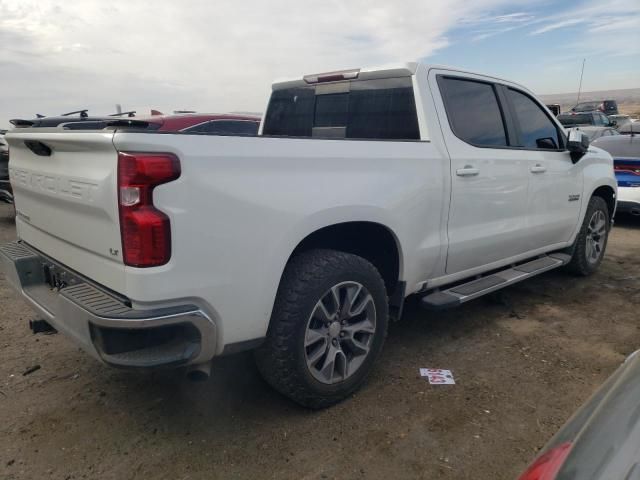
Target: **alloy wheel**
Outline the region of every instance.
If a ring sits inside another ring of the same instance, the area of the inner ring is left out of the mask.
[[[593,264],[599,261],[603,253],[606,239],[607,229],[607,223],[605,214],[600,210],[598,210],[593,213],[588,225],[586,239],[586,247],[585,251],[587,261]]]
[[[376,311],[374,299],[367,289],[359,282],[350,281],[337,284],[330,288],[315,305],[307,323],[304,346],[306,363],[309,371],[315,379],[324,384],[334,384],[348,379],[361,367],[368,355],[376,332]]]

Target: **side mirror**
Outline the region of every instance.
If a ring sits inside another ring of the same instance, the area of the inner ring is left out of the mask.
[[[584,133],[577,129],[573,129],[569,131],[567,144],[567,148],[570,153],[571,158],[574,164],[576,163],[587,153],[589,145],[589,137]]]
[[[609,127],[613,127],[617,126],[617,121],[615,120],[611,120],[608,125]]]
[[[536,139],[536,142],[537,148],[544,149],[556,149],[558,148],[556,142],[553,138],[547,137],[548,138],[544,138]]]

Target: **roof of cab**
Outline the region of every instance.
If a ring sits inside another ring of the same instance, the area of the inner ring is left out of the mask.
[[[357,80],[365,80],[389,78],[408,76],[414,75],[421,67],[425,72],[434,69],[453,71],[452,72],[479,76],[504,83],[508,83],[523,89],[529,91],[526,87],[515,82],[500,78],[489,74],[471,71],[463,68],[444,65],[423,63],[421,62],[403,62],[377,66],[358,68],[345,69],[300,76],[302,77],[275,80],[272,86],[272,90],[304,86],[309,84],[304,78],[343,73],[358,72]]]
[[[407,62],[373,67],[354,68],[323,72],[309,75],[305,75],[301,77],[275,80],[272,86],[272,90],[277,90],[299,86],[309,85],[305,80],[305,77],[334,74],[345,72],[358,72],[358,80],[366,80],[388,78],[408,76],[415,74],[419,64],[416,62]]]

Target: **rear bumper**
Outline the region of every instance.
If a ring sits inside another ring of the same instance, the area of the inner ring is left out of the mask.
[[[640,187],[618,187],[617,204],[617,212],[622,212],[640,214]]]
[[[128,300],[100,286],[49,258],[19,240],[0,247],[0,268],[11,283],[43,318],[59,331],[72,339],[94,358],[112,366],[138,368],[197,364],[209,361],[215,355],[216,337],[216,326],[209,316],[195,305],[182,305],[141,310],[132,308]]]

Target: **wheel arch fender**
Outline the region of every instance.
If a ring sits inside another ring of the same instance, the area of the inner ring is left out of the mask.
[[[613,167],[613,159],[608,153],[600,149],[594,148],[593,155],[589,154],[589,158],[586,158],[580,161],[579,165],[584,162],[583,173],[583,189],[580,213],[576,228],[571,239],[571,244],[575,241],[584,220],[590,199],[595,195],[603,197],[609,206],[610,219],[614,217],[615,211],[615,204],[617,196],[617,183]]]
[[[316,244],[308,241],[321,232],[328,232],[330,228],[340,232],[352,232],[362,226],[369,226],[370,230],[363,233],[374,231],[386,233],[385,247],[393,247],[397,262],[396,273],[380,272],[384,279],[386,273],[385,283],[389,286],[390,276],[395,276],[395,282],[402,283],[404,268],[404,259],[401,239],[397,233],[397,229],[387,211],[381,208],[369,206],[341,206],[315,212],[305,217],[291,227],[283,236],[285,240],[279,247],[277,253],[271,257],[269,271],[273,273],[273,281],[268,282],[268,291],[264,294],[271,299],[268,318],[270,319],[278,289],[282,279],[286,266],[291,258],[307,243],[311,246],[319,248],[333,248],[354,253],[353,249],[341,249],[332,242],[324,244]],[[367,255],[361,255],[370,260]]]

